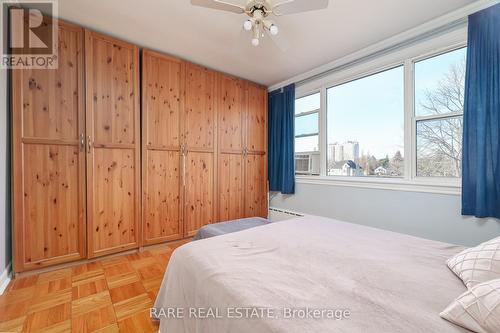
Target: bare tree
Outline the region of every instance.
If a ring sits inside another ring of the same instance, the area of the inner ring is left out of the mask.
[[[389,170],[388,170],[391,176],[402,176],[404,173],[404,159],[400,151],[397,151],[390,161],[389,164]]]
[[[417,129],[418,151],[418,169],[419,175],[426,176],[436,176],[459,177],[461,172],[462,136],[463,120],[461,116],[455,117],[444,117],[440,119],[417,122]],[[420,103],[421,108],[427,115],[456,114],[463,112],[464,106],[465,59],[459,63],[452,65],[446,74],[435,89],[431,90],[426,90],[424,99]]]

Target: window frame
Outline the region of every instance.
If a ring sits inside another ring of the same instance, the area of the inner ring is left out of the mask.
[[[369,72],[359,75],[352,79],[346,79],[340,82],[330,86],[326,86],[325,93],[325,99],[328,100],[328,90],[337,87],[359,80],[383,73],[400,67],[403,71],[403,114],[405,112],[404,108],[405,100],[405,84],[406,79],[405,66],[405,61],[398,62],[393,63],[378,69],[373,70]],[[404,175],[401,177],[388,177],[366,176],[361,177],[359,176],[336,176],[328,175],[328,142],[326,142],[326,149],[324,154],[326,155],[325,160],[326,165],[325,166],[326,171],[325,174],[326,177],[335,177],[351,179],[355,178],[358,179],[406,179],[406,156],[405,161]],[[328,140],[328,104],[325,100],[325,116],[324,118],[326,122],[325,136],[325,140]],[[403,145],[406,146],[406,142],[407,141],[403,140]],[[403,146],[403,152],[405,149]],[[405,129],[402,130],[405,132]]]
[[[312,110],[303,112],[302,112],[298,114],[294,113],[294,121],[296,125],[297,118],[301,118],[307,116],[318,114],[318,131],[316,132],[298,135],[295,135],[295,132],[294,135],[294,139],[307,137],[318,136],[319,136],[319,116],[320,108]],[[314,95],[320,92],[316,92],[300,97],[294,99],[296,100]],[[321,94],[320,97],[321,99]],[[300,153],[302,152],[297,152]]]
[[[419,56],[412,59],[410,64],[412,73],[411,80],[412,95],[411,97],[412,105],[411,118],[413,151],[411,155],[412,158],[411,165],[412,178],[418,180],[426,182],[440,182],[452,184],[459,186],[461,185],[461,177],[456,178],[446,177],[432,177],[418,176],[417,169],[417,130],[418,122],[423,121],[428,121],[453,118],[458,117],[463,117],[464,112],[451,112],[442,114],[419,116],[416,113],[416,103],[415,98],[416,92],[415,88],[416,88],[415,80],[416,76],[415,65],[419,62],[431,59],[452,52],[468,47],[466,42],[459,44],[444,48],[437,52],[430,53]]]
[[[319,128],[320,176],[296,175],[297,183],[396,190],[457,195],[461,193],[461,178],[421,177],[417,177],[416,142],[417,142],[416,129],[417,121],[423,120],[421,116],[416,118],[415,107],[415,63],[427,59],[447,53],[467,46],[467,29],[464,28],[423,40],[417,41],[403,47],[392,49],[374,57],[370,57],[363,61],[355,61],[352,65],[343,67],[326,75],[321,75],[314,79],[306,81],[296,87],[296,99],[320,92]],[[327,89],[388,70],[403,65],[404,77],[404,150],[405,161],[404,168],[404,177],[399,179],[378,177],[361,177],[327,176]],[[446,118],[452,115],[446,114]]]
[[[301,155],[313,152],[303,151],[295,151],[295,142],[297,138],[301,138],[308,137],[318,136],[318,151],[321,159],[321,138],[320,134],[321,130],[320,128],[321,120],[320,122],[321,99],[321,94],[319,90],[316,91],[313,91],[308,93],[301,96],[296,96],[295,101],[299,99],[311,96],[319,93],[320,101],[320,108],[304,112],[298,114],[294,113],[294,127],[295,127],[297,119],[303,117],[315,114],[318,114],[318,123],[317,125],[318,131],[314,133],[310,133],[301,135],[294,135],[294,162],[297,155]],[[295,163],[294,166],[294,172],[296,176],[308,176],[317,177],[311,173],[307,174],[307,173],[297,172],[295,168]],[[321,169],[320,174],[321,176]]]

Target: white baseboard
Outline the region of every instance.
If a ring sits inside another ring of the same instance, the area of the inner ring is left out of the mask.
[[[11,263],[9,263],[0,276],[0,295],[2,295],[7,287],[9,283],[11,280]]]

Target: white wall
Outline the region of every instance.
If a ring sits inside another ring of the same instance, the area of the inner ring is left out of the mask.
[[[7,70],[3,69],[0,69],[0,276],[11,260],[10,204],[10,183],[9,178],[10,158],[8,158],[10,139],[8,129],[8,108],[7,74]]]
[[[450,243],[471,246],[500,235],[500,220],[492,219],[478,219],[461,216],[460,211],[461,207],[460,196],[413,192],[375,189],[296,183],[296,194],[287,196],[271,194],[271,202],[270,206],[294,211],[323,216],[412,235],[424,238],[442,241]]]

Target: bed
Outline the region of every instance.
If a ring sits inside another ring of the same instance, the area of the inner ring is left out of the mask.
[[[245,230],[256,227],[265,225],[271,222],[267,219],[259,217],[251,217],[249,218],[245,218],[223,222],[210,224],[206,225],[199,229],[195,236],[194,236],[192,241],[199,240],[231,233]]]
[[[339,332],[470,332],[441,319],[438,315],[449,303],[466,290],[465,285],[446,267],[445,260],[463,249],[462,247],[409,236],[316,216],[305,216],[255,228],[189,243],[177,249],[172,255],[155,303],[154,314],[160,321],[160,332],[212,333],[233,332]]]

